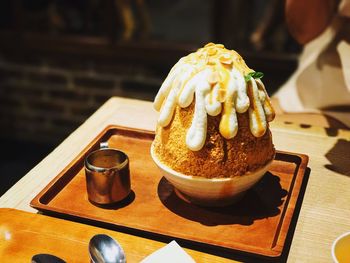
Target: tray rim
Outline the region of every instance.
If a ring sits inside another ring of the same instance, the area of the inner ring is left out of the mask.
[[[84,157],[86,153],[99,143],[104,136],[108,136],[113,130],[122,130],[128,132],[142,133],[151,136],[155,135],[154,131],[111,124],[113,125],[108,125],[91,140],[61,171],[31,200],[30,205],[31,207],[41,211],[49,213],[50,215],[72,217],[78,220],[85,220],[95,222],[98,224],[108,224],[112,226],[135,230],[141,233],[145,233],[151,235],[156,235],[170,237],[185,240],[191,243],[197,243],[211,246],[250,254],[270,258],[277,258],[281,256],[283,251],[288,232],[292,219],[294,216],[296,205],[298,201],[301,188],[304,178],[309,160],[309,156],[305,154],[276,150],[276,153],[292,156],[300,158],[300,162],[296,170],[296,172],[291,183],[291,190],[285,201],[287,203],[282,211],[283,214],[278,224],[279,230],[274,233],[274,238],[273,245],[268,249],[255,246],[243,245],[246,247],[250,247],[254,249],[245,250],[223,247],[219,245],[203,243],[199,241],[174,236],[155,232],[153,231],[135,228],[118,224],[109,220],[99,220],[98,217],[89,217],[79,212],[74,211],[74,214],[69,210],[53,207],[50,206],[41,202],[41,198],[75,165]],[[290,200],[293,196],[294,203],[291,205]],[[285,215],[290,212],[291,216],[287,217]],[[284,236],[279,233],[286,233]]]

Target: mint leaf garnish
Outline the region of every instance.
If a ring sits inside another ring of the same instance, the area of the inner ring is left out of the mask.
[[[258,79],[260,79],[265,75],[261,72],[251,72],[249,73],[245,76],[244,77],[246,82],[250,81],[251,78]]]

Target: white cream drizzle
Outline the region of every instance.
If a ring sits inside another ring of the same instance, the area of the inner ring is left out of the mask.
[[[207,114],[205,106],[205,98],[206,94],[210,92],[210,84],[203,80],[198,83],[195,90],[196,96],[194,114],[193,118],[192,123],[188,131],[186,138],[186,144],[189,148],[189,149],[193,151],[197,151],[201,149],[204,145],[206,136],[207,130]]]
[[[155,98],[154,105],[155,109],[160,112],[158,123],[161,127],[166,127],[170,123],[177,105],[183,108],[188,107],[195,97],[195,107],[192,122],[186,136],[186,144],[190,150],[197,151],[203,147],[205,142],[207,130],[207,114],[211,116],[218,116],[221,112],[221,118],[219,128],[221,134],[225,139],[230,139],[236,136],[238,129],[237,113],[243,113],[248,110],[250,129],[252,133],[255,137],[263,136],[267,128],[267,121],[272,121],[274,117],[274,111],[264,85],[260,79],[255,80],[251,77],[247,84],[244,78],[246,74],[252,71],[245,64],[243,60],[236,52],[225,49],[223,45],[217,45],[210,43],[196,52],[179,60],[174,66],[163,83],[158,93]]]
[[[255,137],[259,137],[263,136],[266,130],[266,126],[267,124],[264,111],[260,99],[258,87],[255,80],[252,77],[248,84],[248,87],[250,90],[251,99],[253,102],[251,107],[249,107],[249,111],[250,129],[252,133]]]
[[[259,100],[263,101],[263,106],[267,121],[269,122],[272,121],[275,117],[275,113],[270,99],[268,95],[267,94],[265,87],[263,83],[260,79],[257,79],[256,82],[259,87],[260,87],[259,92],[263,93],[265,95]]]
[[[222,109],[221,103],[219,99],[220,94],[219,96],[220,88],[221,88],[219,84],[216,84],[213,88],[211,92],[208,92],[205,97],[205,106],[207,113],[211,116],[216,116],[220,114],[221,112],[221,107]]]
[[[238,128],[237,118],[236,113],[236,109],[234,99],[235,101],[235,93],[237,93],[237,87],[234,85],[228,85],[226,93],[226,99],[224,102],[224,108],[221,119],[219,127],[219,130],[223,137],[227,139],[231,139],[232,138],[236,135]]]
[[[246,112],[249,107],[250,103],[249,99],[247,95],[247,87],[243,74],[238,71],[237,69],[233,68],[232,68],[230,74],[231,72],[231,79],[232,85],[236,85],[237,90],[236,105],[237,112],[242,113]]]

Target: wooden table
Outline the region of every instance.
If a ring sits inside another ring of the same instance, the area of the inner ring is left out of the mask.
[[[307,154],[310,158],[309,163],[310,173],[298,219],[287,258],[287,262],[331,262],[331,245],[335,238],[342,233],[350,230],[350,130],[326,128],[288,122],[285,117],[275,121],[271,124],[274,143],[278,150],[282,150]],[[0,207],[7,207],[36,213],[37,211],[29,206],[30,201],[81,151],[86,147],[88,143],[102,131],[107,125],[112,124],[149,130],[154,130],[158,114],[153,109],[152,104],[148,102],[114,97],[108,101],[84,123],[65,140],[51,153],[10,189],[0,199]],[[228,262],[227,259],[189,249],[188,253],[203,262]],[[136,242],[137,237],[123,234],[125,239],[131,242]],[[160,247],[165,244],[148,239],[149,243]]]

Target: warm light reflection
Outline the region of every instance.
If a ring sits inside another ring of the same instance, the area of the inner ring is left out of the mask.
[[[6,240],[10,240],[12,236],[10,231],[5,231],[4,235],[4,239]]]
[[[12,236],[11,232],[10,232],[6,226],[0,226],[0,239],[3,240],[10,240]]]

